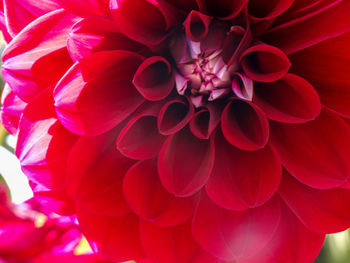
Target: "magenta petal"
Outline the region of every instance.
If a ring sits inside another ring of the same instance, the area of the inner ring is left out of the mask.
[[[227,141],[229,142],[234,146],[241,149],[250,151],[251,150],[257,150],[263,148],[266,144],[268,140],[269,136],[269,124],[267,120],[263,111],[253,103],[246,101],[235,99],[228,104],[225,108],[222,115],[222,121],[221,123],[222,131]]]
[[[65,75],[57,85],[54,91],[55,106],[58,118],[66,128],[74,133],[81,135],[87,135],[91,136],[100,134],[109,130],[129,116],[143,101],[142,97],[133,86],[131,82],[132,77],[138,66],[142,61],[142,57],[134,53],[126,51],[106,51],[92,54],[75,64]]]
[[[165,39],[169,23],[165,14],[157,2],[153,0],[110,0],[110,6],[113,18],[122,32],[127,36],[139,42],[146,44],[156,44]]]
[[[349,179],[350,169],[350,164],[349,160],[350,152],[350,126],[342,119],[334,113],[328,110],[324,109],[320,116],[315,120],[305,124],[287,124],[271,123],[271,141],[280,155],[283,166],[294,176],[303,183],[311,187],[323,189],[331,188],[343,185]]]
[[[350,32],[336,38],[321,42],[321,43],[296,53],[290,56],[292,63],[291,71],[303,77],[312,83],[319,95],[322,103],[346,118],[350,118],[350,78],[348,77],[350,74],[350,51],[349,47],[350,39]]]
[[[118,137],[117,142],[117,147],[120,152],[124,155],[128,157],[133,159],[137,159],[141,160],[155,157],[158,153],[164,142],[167,136],[160,134],[157,126],[157,116],[160,109],[161,103],[157,104],[146,104],[140,107],[137,111],[133,117],[126,125],[123,129]]]
[[[158,170],[160,179],[163,185],[169,192],[182,197],[189,196],[200,190],[204,186],[208,179],[214,164],[214,145],[212,140],[201,140],[194,136],[192,134],[188,128],[186,128],[169,137],[164,144],[159,154],[158,161]]]
[[[270,241],[278,225],[280,218],[280,199],[274,198],[265,205],[260,207],[239,212],[226,210],[214,204],[203,191],[199,205],[195,213],[192,226],[192,232],[197,242],[206,250],[217,257],[226,260],[233,260],[252,255],[258,252]]]
[[[251,101],[253,97],[253,81],[245,75],[241,73],[235,73],[232,80],[232,89],[236,96],[244,100],[246,100]]]
[[[196,0],[197,3],[201,11],[202,11],[211,15],[212,16],[217,17],[221,19],[228,20],[233,18],[239,14],[239,13],[243,8],[247,2],[247,0],[219,0],[215,1],[209,0]]]
[[[314,262],[322,247],[326,235],[312,232],[299,221],[299,220],[286,205],[281,202],[282,206],[281,217],[280,223],[271,240],[263,250],[254,256],[238,261],[241,263],[279,263]]]
[[[31,22],[37,18],[45,14],[58,9],[62,6],[54,0],[48,0],[44,1],[39,4],[34,0],[4,0],[4,9],[7,22],[7,28],[10,33],[13,37],[17,35],[21,30]]]
[[[84,17],[105,16],[103,17],[109,16],[109,1],[107,0],[57,0],[65,9],[78,15]]]
[[[136,52],[142,50],[144,46],[128,38],[117,29],[114,22],[105,18],[85,18],[76,23],[71,30],[67,44],[67,48],[71,57],[74,61],[78,61],[94,52],[110,50],[127,50]]]
[[[162,108],[158,116],[158,128],[160,133],[164,135],[169,135],[179,131],[189,122],[192,117],[194,113],[194,109],[192,104],[187,97],[185,98],[180,98],[172,100],[166,103]]]
[[[1,102],[0,121],[1,123],[10,134],[15,135],[17,132],[18,127],[20,118],[26,105],[26,103],[24,102],[19,98],[14,93],[7,84],[5,84],[1,97]]]
[[[256,207],[262,205],[270,199],[277,190],[280,182],[282,173],[280,159],[275,149],[269,145],[258,151],[243,151],[234,147],[225,140],[220,131],[217,131],[214,136],[215,150],[215,163],[209,180],[206,186],[206,190],[209,197],[217,204],[225,209],[234,210],[243,210]]]
[[[348,208],[350,204],[350,190],[338,188],[334,189],[322,190],[312,188],[300,183],[286,172],[285,172],[280,186],[279,193],[282,198],[298,218],[304,223],[306,227],[312,231],[320,233],[333,233],[342,231],[348,228],[350,221],[350,211]]]
[[[282,78],[288,71],[291,64],[287,56],[279,49],[275,47],[263,44],[259,44],[245,50],[241,56],[240,60],[244,71],[248,77],[254,80],[264,82],[272,82]]]
[[[71,27],[77,19],[63,10],[58,10],[47,14],[37,19],[17,35],[5,49],[3,55],[3,60],[2,73],[5,80],[12,88],[15,93],[24,101],[28,101],[41,91],[51,85],[55,85],[72,63],[65,48],[69,32]],[[55,32],[55,34],[47,34],[47,32]]]
[[[163,227],[167,227],[180,224],[188,220],[192,216],[198,196],[184,198],[176,197],[164,189],[158,177],[157,164],[157,160],[150,160],[140,161],[129,169],[124,179],[123,188],[125,197],[128,203],[136,214],[142,218],[155,224]]]
[[[276,121],[290,123],[301,123],[310,121],[316,118],[320,114],[321,108],[320,100],[316,91],[311,84],[304,79],[293,74],[287,74],[284,78],[276,82],[270,83],[256,83],[254,93],[254,101],[266,114],[268,118]]]
[[[114,129],[108,133],[95,137],[81,137],[75,145],[70,153],[68,160],[68,178],[67,185],[69,193],[79,206],[89,212],[103,215],[114,216],[119,216],[124,215],[131,210],[125,201],[122,191],[122,184],[124,176],[127,171],[135,162],[124,157],[115,147],[115,139],[119,132]]]
[[[153,101],[160,100],[168,96],[174,87],[175,83],[175,77],[173,73],[172,68],[168,61],[162,57],[155,56],[147,59],[143,62],[137,70],[135,74],[133,79],[133,83],[138,91],[143,95],[145,99]]]
[[[83,210],[79,210],[77,213],[78,220],[83,233],[91,242],[97,246],[101,254],[109,256],[110,260],[114,261],[121,262],[143,258],[144,254],[140,240],[139,221],[138,217],[131,213],[121,217],[102,216],[89,213]]]
[[[309,0],[311,8],[304,6],[300,7],[300,11],[307,10],[299,16],[297,14],[301,12],[296,12],[296,17],[292,17],[286,21],[279,24],[264,35],[262,40],[277,46],[287,54],[291,54],[329,39],[342,35],[350,30],[350,16],[348,15],[350,11],[350,1],[324,1],[310,2]],[[316,5],[316,9],[312,7]]]
[[[185,31],[188,38],[193,41],[198,42],[204,38],[205,38],[208,33],[209,27],[212,20],[212,17],[203,14],[197,11],[193,10],[189,14],[184,23]]]

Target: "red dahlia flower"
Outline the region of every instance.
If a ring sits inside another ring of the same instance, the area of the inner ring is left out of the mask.
[[[3,75],[10,88],[4,93],[2,118],[10,131],[18,133],[17,155],[27,176],[38,185],[34,194],[56,211],[65,214],[77,214],[83,232],[98,251],[118,262],[132,259],[163,263],[228,262],[233,263],[312,262],[321,248],[325,234],[346,230],[350,225],[350,125],[350,0],[267,0],[180,0],[51,0],[43,2],[30,0],[5,0],[5,15],[8,32],[13,39],[7,46],[3,56]]]

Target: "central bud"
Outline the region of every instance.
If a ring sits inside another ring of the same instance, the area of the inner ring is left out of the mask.
[[[222,98],[237,95],[237,91],[242,94],[245,93],[246,79],[240,74],[241,68],[239,61],[239,54],[250,44],[251,39],[246,37],[246,30],[240,26],[233,26],[228,23],[217,21],[194,10],[187,18],[184,24],[184,31],[178,33],[172,40],[170,51],[176,63],[176,71],[175,76],[177,92],[181,95],[189,97],[195,107],[201,107],[206,105],[211,101]]]

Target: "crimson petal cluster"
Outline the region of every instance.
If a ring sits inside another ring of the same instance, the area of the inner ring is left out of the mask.
[[[180,0],[49,0],[44,3],[31,0],[4,0],[2,26],[8,44],[4,52],[2,73],[7,84],[3,93],[1,119],[8,131],[18,135],[16,154],[26,175],[36,184],[35,195],[57,213],[77,215],[82,230],[93,246],[102,254],[118,262],[136,260],[158,263],[197,263],[313,262],[321,248],[325,235],[347,229],[350,225],[350,120],[350,2],[346,0],[324,0],[315,2],[310,0]]]

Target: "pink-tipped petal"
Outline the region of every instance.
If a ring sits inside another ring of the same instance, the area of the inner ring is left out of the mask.
[[[263,148],[266,144],[268,140],[269,136],[269,124],[263,111],[253,103],[246,101],[235,99],[228,104],[225,108],[222,115],[221,123],[222,131],[227,141],[231,143],[234,146],[243,150],[257,150]]]
[[[252,101],[253,95],[253,81],[245,75],[241,73],[235,73],[232,80],[232,89],[236,96],[244,100]]]
[[[255,83],[254,96],[254,102],[264,111],[268,118],[279,122],[294,123],[301,123],[310,121],[316,118],[321,113],[321,105],[319,97],[316,91],[311,84],[304,79],[294,74],[287,74],[284,78],[276,82],[270,83]]]
[[[127,201],[130,206],[137,215],[146,220],[162,227],[167,227],[180,224],[188,220],[192,215],[199,196],[196,196],[184,198],[176,197],[168,192],[161,184],[158,175],[157,164],[156,160],[151,159],[149,160],[141,161],[137,163],[129,169],[124,179],[123,188],[124,194]]]
[[[159,154],[158,161],[158,170],[160,179],[164,187],[171,193],[183,197],[192,195],[198,191],[204,186],[208,179],[214,164],[214,145],[212,140],[201,140],[191,134],[189,128],[186,128],[169,137],[164,144]]]

